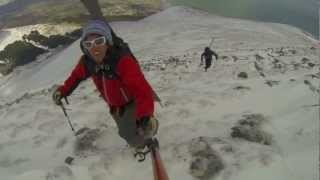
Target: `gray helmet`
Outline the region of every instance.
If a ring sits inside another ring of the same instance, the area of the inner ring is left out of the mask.
[[[81,38],[81,42],[85,40],[86,37],[90,34],[96,34],[104,36],[106,38],[108,45],[113,45],[113,41],[112,37],[111,30],[110,26],[105,22],[101,20],[90,20],[87,24],[83,29],[83,30]]]

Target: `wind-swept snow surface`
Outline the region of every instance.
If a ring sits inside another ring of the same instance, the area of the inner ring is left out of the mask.
[[[162,99],[163,107],[157,106],[156,115],[161,123],[158,136],[161,154],[171,179],[192,180],[207,173],[207,179],[224,180],[291,179],[296,180],[306,179],[315,180],[319,179],[319,101],[319,63],[317,51],[312,41],[298,29],[278,24],[269,24],[219,17],[182,7],[174,7],[137,22],[123,22],[113,24],[117,32],[128,41],[139,60],[147,78]],[[94,88],[90,80],[81,84],[69,99],[68,112],[75,129],[90,128],[80,136],[75,138],[60,108],[53,105],[50,91],[53,84],[62,82],[70,72],[80,56],[79,41],[64,51],[47,59],[40,59],[36,64],[19,68],[12,74],[1,79],[0,94],[2,104],[0,110],[0,173],[2,179],[41,180],[94,180],[111,179],[116,180],[153,179],[150,157],[144,163],[138,163],[134,158],[131,150],[117,134],[117,127],[108,113],[108,108]],[[209,44],[213,36],[214,42],[212,47],[219,55],[219,59],[208,72],[204,72],[203,67],[199,67],[200,57],[204,47]],[[207,149],[221,160],[223,169],[215,173],[210,157],[201,156],[198,165],[195,161],[195,143],[208,145]],[[69,155],[75,158],[70,166],[63,162]],[[247,74],[247,78],[237,77],[241,72]]]

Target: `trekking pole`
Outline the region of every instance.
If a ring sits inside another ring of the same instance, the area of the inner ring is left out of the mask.
[[[214,36],[213,38],[212,36],[211,41],[208,47],[211,48],[212,45],[214,41]]]
[[[64,114],[67,119],[69,125],[74,134],[76,133],[72,125],[70,118],[67,113],[66,109],[61,101],[61,105],[60,105]],[[65,98],[66,104],[69,104],[68,100],[66,99],[68,98]]]
[[[85,7],[88,11],[92,19],[97,19],[106,21],[105,20],[105,19],[101,10],[101,8],[99,4],[99,1],[97,0],[80,0]]]

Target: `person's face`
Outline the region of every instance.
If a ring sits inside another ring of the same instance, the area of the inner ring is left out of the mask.
[[[89,34],[83,42],[83,46],[87,49],[94,61],[98,64],[102,63],[107,51],[109,47],[106,42],[106,41],[105,37],[100,35],[94,34]]]

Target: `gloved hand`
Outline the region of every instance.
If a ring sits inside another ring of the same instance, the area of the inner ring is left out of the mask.
[[[137,120],[136,122],[137,132],[138,134],[144,136],[147,140],[147,138],[151,138],[157,134],[159,124],[157,119],[152,116],[150,117],[143,117]]]
[[[62,106],[62,102],[61,99],[63,98],[62,94],[59,89],[57,89],[53,92],[52,97],[52,98],[55,104],[60,106],[61,104]]]

